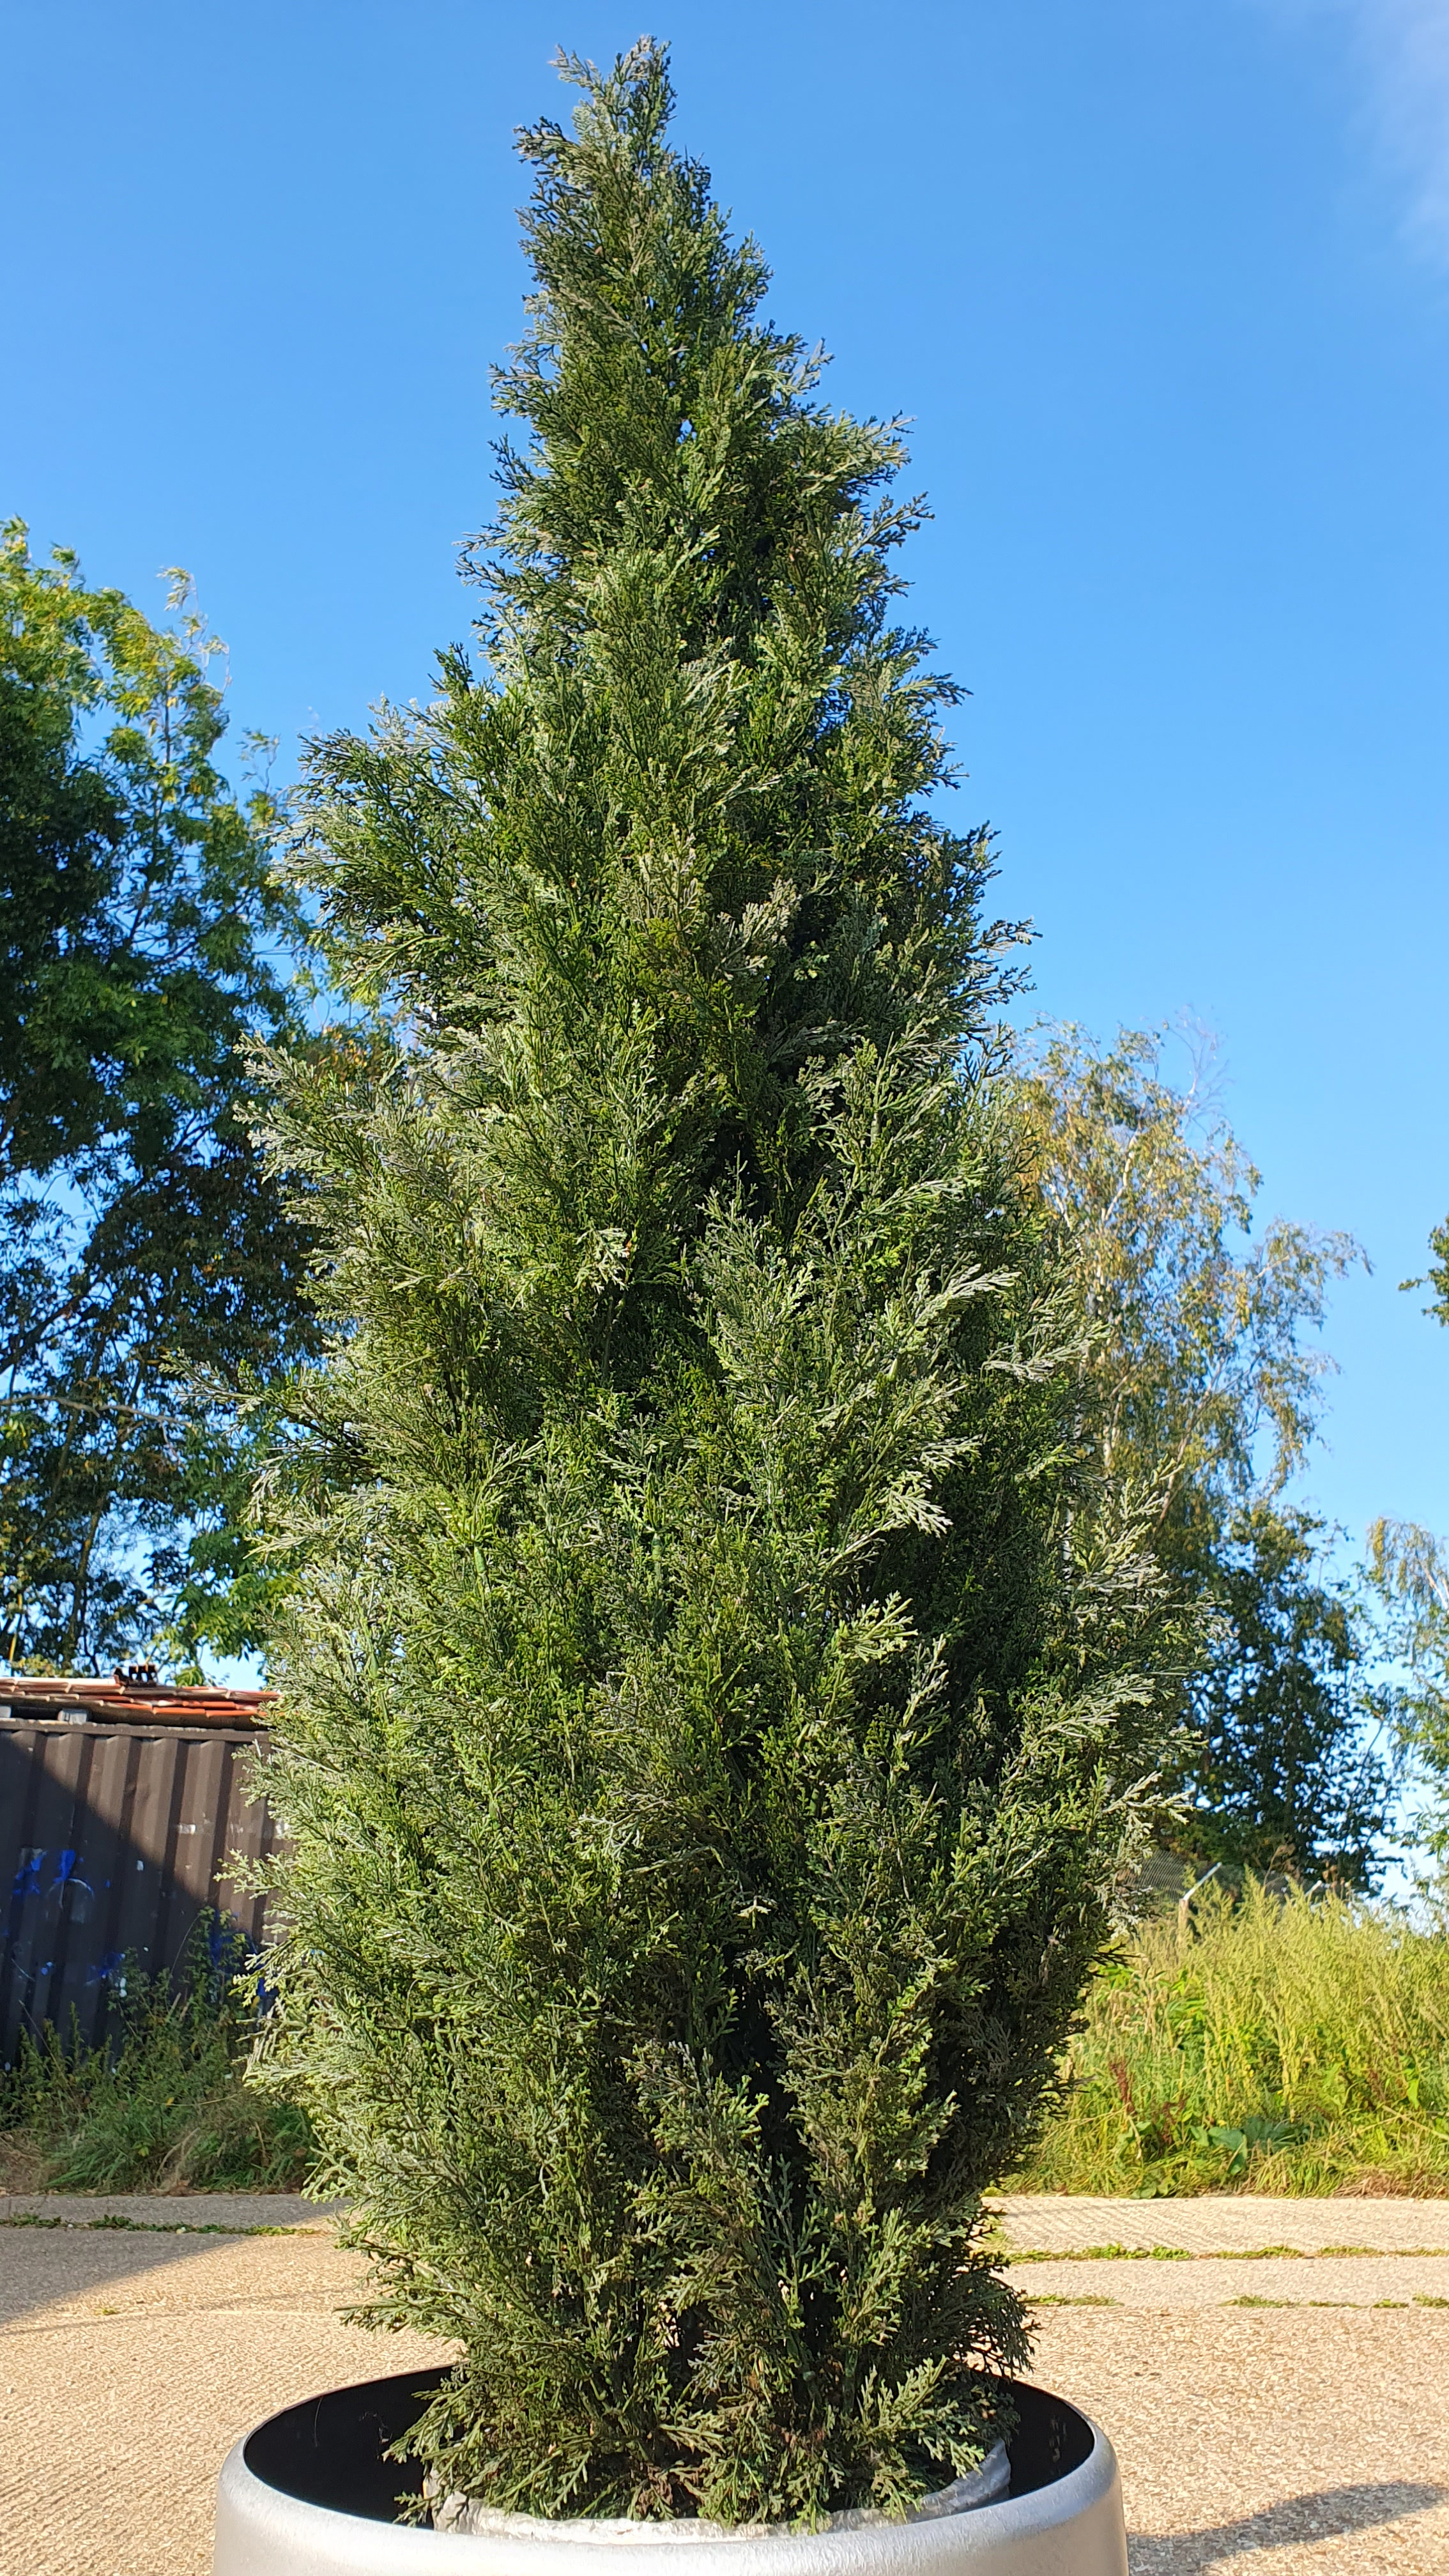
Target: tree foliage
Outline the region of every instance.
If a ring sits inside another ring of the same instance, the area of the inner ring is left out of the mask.
[[[1431,1230],[1430,1238],[1431,1264],[1425,1279],[1417,1279],[1403,1283],[1406,1289],[1427,1284],[1434,1290],[1428,1311],[1441,1323],[1449,1323],[1449,1217],[1443,1223]]]
[[[1199,1043],[1185,1081],[1173,1082],[1166,1062],[1170,1031],[1122,1031],[1114,1045],[1100,1051],[1075,1027],[1049,1031],[1022,1067],[1021,1094],[1043,1189],[1069,1244],[1084,1330],[1081,1412],[1107,1491],[1127,1483],[1141,1496],[1159,1554],[1179,1572],[1197,1569],[1237,1510],[1279,1492],[1309,1453],[1321,1407],[1320,1383],[1331,1364],[1315,1341],[1330,1284],[1362,1257],[1352,1239],[1273,1219],[1254,1243],[1251,1229],[1260,1179],[1213,1098],[1211,1051]]]
[[[1181,1766],[1192,1807],[1184,1838],[1201,1859],[1363,1890],[1377,1884],[1390,1811],[1393,1770],[1384,1757],[1383,1705],[1365,1676],[1380,1644],[1368,1604],[1353,1577],[1331,1575],[1324,1562],[1325,1523],[1307,1511],[1260,1503],[1237,1515],[1213,1553],[1207,1645],[1190,1685],[1194,1734]]]
[[[1381,1643],[1370,1596],[1331,1571],[1331,1534],[1312,1512],[1283,1503],[1284,1488],[1312,1450],[1328,1362],[1317,1340],[1329,1286],[1361,1257],[1351,1239],[1274,1219],[1252,1239],[1259,1178],[1213,1098],[1211,1053],[1199,1043],[1184,1081],[1170,1078],[1168,1031],[1125,1031],[1104,1051],[1071,1027],[1045,1032],[1021,1065],[1020,1096],[1044,1193],[1068,1245],[1081,1318],[1080,1424],[1096,1455],[1102,1491],[1130,1490],[1182,1610],[1179,1744],[1164,1777],[1183,1803],[1165,1829],[1197,1857],[1371,1884],[1386,1818],[1392,1765],[1384,1759],[1386,1701],[1368,1677]]]
[[[318,747],[311,774],[312,870],[334,973],[396,1016],[392,1057],[347,1069],[274,1053],[277,1151],[321,1225],[332,1352],[296,1395],[312,1436],[277,1462],[268,1512],[275,1542],[300,1553],[271,1788],[292,1839],[277,2062],[298,2082],[376,2272],[371,2317],[457,2337],[464,2358],[411,2441],[448,2487],[529,2510],[807,2517],[852,2502],[896,2507],[979,2457],[1026,2344],[1020,2303],[980,2250],[981,2191],[1031,2137],[1134,1836],[1157,1739],[1151,1566],[1072,1436],[1074,1316],[994,1057],[1002,937],[982,919],[987,847],[935,818],[949,691],[895,611],[894,550],[920,514],[891,496],[899,434],[823,407],[816,360],[761,318],[761,257],[729,237],[700,167],[670,150],[665,59],[646,43],[603,78],[578,65],[575,128],[529,131],[530,328],[498,395],[516,423],[496,545],[476,548],[486,662],[446,654],[434,704]]]
[[[257,1588],[242,1535],[247,1473],[228,1414],[182,1390],[185,1378],[261,1382],[306,1342],[305,1239],[251,1141],[241,1040],[259,1029],[279,1036],[292,1017],[278,950],[295,917],[270,865],[279,812],[263,788],[239,804],[212,762],[224,722],[216,655],[179,576],[172,585],[180,630],[156,627],[118,591],[88,589],[70,552],[36,563],[18,521],[0,543],[0,923],[6,990],[0,1021],[0,1366],[3,1370],[0,1655],[47,1666],[101,1663],[150,1641],[168,1620],[183,1655],[207,1632],[225,1652],[250,1642]]]
[[[1428,1799],[1417,1825],[1429,1848],[1441,1861],[1449,1856],[1449,1548],[1422,1525],[1383,1517],[1369,1531],[1369,1574],[1383,1611],[1384,1646],[1402,1676],[1391,1693],[1385,1693],[1385,1714],[1394,1723],[1402,1753]]]
[[[1392,1705],[1402,1748],[1429,1800],[1418,1827],[1440,1862],[1449,1856],[1449,1544],[1423,1525],[1384,1516],[1369,1531],[1369,1576],[1382,1608],[1387,1648],[1402,1676]],[[1428,1274],[1400,1282],[1402,1292],[1428,1286],[1432,1293],[1425,1313],[1449,1326],[1449,1222],[1448,1218],[1430,1232]]]

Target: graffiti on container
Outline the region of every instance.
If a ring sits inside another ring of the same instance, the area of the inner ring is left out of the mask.
[[[272,1821],[241,1756],[258,1750],[258,1738],[230,1730],[24,1722],[0,1718],[0,2068],[13,2063],[23,2035],[47,2024],[92,2046],[115,2030],[115,2008],[141,1978],[194,1975],[199,1946],[203,1975],[218,1989],[243,1965],[219,1924],[232,1917],[247,1954],[263,1941],[265,1900],[237,1872],[265,1862],[275,1846]]]
[[[62,1849],[54,1854],[54,1865],[48,1888],[44,1884],[44,1866],[50,1855],[44,1847],[22,1851],[13,1884],[13,1899],[20,1903],[33,1896],[42,1899],[42,1918],[48,1922],[67,1918],[80,1924],[89,1921],[94,1900],[94,1888],[81,1874],[80,1856],[74,1849]]]

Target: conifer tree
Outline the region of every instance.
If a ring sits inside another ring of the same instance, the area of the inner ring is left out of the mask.
[[[272,1521],[301,1557],[272,1790],[293,1840],[277,2061],[300,2083],[376,2274],[370,2316],[458,2338],[464,2358],[410,2440],[444,2486],[516,2510],[805,2518],[858,2503],[896,2510],[981,2457],[1027,2349],[1020,2304],[980,2247],[981,2193],[1030,2139],[1133,1836],[1152,1759],[1151,1584],[1129,1529],[1078,1511],[1061,1281],[991,1075],[1002,939],[981,918],[988,845],[936,818],[948,689],[894,613],[893,551],[920,514],[890,495],[900,437],[822,406],[816,358],[761,318],[766,273],[752,242],[733,243],[701,168],[669,148],[666,57],[645,42],[604,76],[574,62],[575,123],[528,131],[530,328],[497,392],[516,422],[495,546],[478,548],[484,663],[448,652],[434,705],[318,747],[311,776],[313,873],[334,971],[394,1032],[357,1074],[276,1057],[277,1149],[322,1227],[332,1356],[298,1398],[316,1434],[278,1470]]]

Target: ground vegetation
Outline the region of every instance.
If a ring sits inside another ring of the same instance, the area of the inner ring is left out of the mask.
[[[213,1919],[198,1925],[176,1977],[148,1977],[132,1960],[113,1978],[114,2024],[98,2045],[49,2025],[23,2036],[15,2064],[0,2073],[0,2180],[6,2190],[98,2193],[300,2190],[308,2174],[311,2142],[305,2115],[296,2103],[260,2095],[244,2081],[259,2016],[256,1970],[237,1934]]]
[[[1443,1919],[1424,1912],[1417,1920],[1346,1897],[1271,1889],[1249,1875],[1236,1895],[1209,1886],[1186,1907],[1166,1909],[1118,1946],[1092,1985],[1082,2026],[1070,2043],[1062,2108],[1014,2179],[1017,2189],[1146,2195],[1200,2192],[1449,2194],[1449,1944]],[[1325,2241],[1372,2242],[1371,2222],[1345,2219]]]

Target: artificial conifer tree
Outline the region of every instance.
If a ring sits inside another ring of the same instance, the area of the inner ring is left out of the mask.
[[[1027,2348],[1019,2302],[979,2248],[980,2192],[1028,2142],[1096,1946],[1151,1769],[1150,1592],[1129,1531],[1078,1497],[1060,1281],[990,1073],[1002,943],[981,917],[986,840],[951,835],[927,800],[946,779],[941,683],[893,612],[892,552],[918,514],[888,496],[900,439],[820,405],[817,360],[760,318],[766,274],[752,243],[733,244],[701,169],[669,148],[666,58],[645,42],[604,76],[574,62],[575,123],[528,131],[530,328],[497,392],[522,435],[502,452],[502,522],[472,563],[483,584],[482,667],[447,653],[435,704],[315,753],[311,865],[334,967],[392,1032],[355,1070],[275,1059],[278,1157],[304,1179],[335,1346],[297,1396],[315,1436],[281,1468],[273,1523],[300,1557],[271,1790],[293,1838],[277,2057],[299,2082],[376,2274],[370,2316],[457,2338],[464,2358],[411,2440],[443,2486],[516,2510],[773,2519],[906,2504],[980,2458]]]

